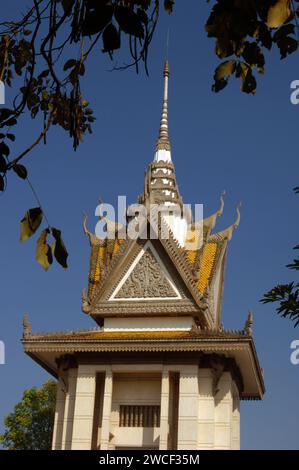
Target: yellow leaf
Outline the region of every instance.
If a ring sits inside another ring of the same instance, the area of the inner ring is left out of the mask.
[[[218,66],[215,72],[214,78],[216,79],[214,80],[220,80],[226,77],[231,76],[234,72],[236,68],[236,64],[235,60],[230,60],[222,63]]]
[[[47,271],[51,264],[52,264],[53,260],[52,252],[50,247],[47,243],[47,237],[50,232],[49,229],[44,229],[46,230],[43,230],[37,242],[36,251],[36,259],[41,266]]]
[[[42,211],[40,207],[36,207],[38,208],[29,209],[26,213],[20,224],[20,241],[22,242],[26,240],[34,234],[40,225],[42,221],[43,215]]]
[[[267,24],[269,28],[277,28],[281,26],[289,17],[291,13],[291,1],[289,0],[277,0],[274,5],[271,6],[268,11],[267,20]]]

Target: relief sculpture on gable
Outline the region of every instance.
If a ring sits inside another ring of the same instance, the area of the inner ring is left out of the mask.
[[[156,259],[149,248],[143,255],[137,265],[132,272],[119,291],[115,296],[115,299],[144,298],[176,298],[178,297]]]

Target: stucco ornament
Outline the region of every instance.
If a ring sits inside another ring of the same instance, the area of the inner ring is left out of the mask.
[[[115,297],[116,298],[161,298],[177,297],[177,295],[168,281],[159,264],[150,250],[147,250],[142,257],[137,265],[123,285]]]

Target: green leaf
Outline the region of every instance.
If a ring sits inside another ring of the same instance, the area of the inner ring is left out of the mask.
[[[61,231],[55,228],[51,228],[51,231],[55,241],[52,246],[52,251],[56,260],[60,265],[66,269],[68,267],[67,263],[68,253],[61,237]]]
[[[7,168],[7,163],[5,157],[4,157],[0,155],[0,173],[5,173]]]
[[[278,304],[276,310],[277,314],[284,318],[288,317],[295,322],[294,327],[298,326],[299,322],[299,284],[292,282],[288,284],[280,284],[276,286],[268,292],[264,294],[263,298],[260,301],[265,304],[270,303],[277,302]]]
[[[168,14],[171,14],[173,12],[174,0],[164,0],[164,7]]]
[[[256,29],[253,35],[253,37],[259,40],[263,46],[270,50],[272,46],[272,37],[270,32],[267,26],[264,22],[258,22],[257,28]]]
[[[241,91],[248,93],[255,94],[256,88],[256,80],[252,73],[252,69],[251,68],[247,63],[243,62],[239,62],[236,68],[236,77],[241,79],[242,81],[241,87]]]
[[[139,16],[134,12],[131,8],[123,6],[116,6],[114,16],[120,27],[124,32],[136,37],[140,38],[144,38],[144,28]]]
[[[14,171],[20,178],[25,180],[27,178],[28,174],[26,167],[20,164],[16,164],[12,166]]]
[[[273,37],[273,40],[276,41],[281,38],[285,36],[290,34],[294,34],[295,30],[295,25],[293,24],[286,24],[279,28],[275,33]]]
[[[255,94],[257,85],[256,80],[254,76],[250,67],[248,67],[247,72],[242,84],[241,89],[244,92],[250,94]]]
[[[236,69],[236,76],[237,78],[241,78],[243,81],[245,78],[249,67],[246,63],[242,62],[239,62]]]
[[[268,11],[267,20],[267,24],[269,28],[277,28],[279,27],[290,17],[291,13],[291,1],[289,0],[276,0],[276,2],[272,5],[270,7]]]
[[[281,59],[283,59],[288,55],[296,51],[298,47],[298,40],[293,37],[292,37],[288,35],[294,33],[294,25],[289,24],[281,27],[275,34],[273,38],[273,40],[277,45],[280,51]]]
[[[0,155],[2,155],[6,157],[8,157],[10,153],[9,147],[3,142],[1,142],[0,145]]]
[[[295,259],[294,258],[293,263],[287,265],[288,268],[293,269],[298,271],[299,269],[299,259]]]
[[[41,223],[43,218],[43,214],[41,209],[40,207],[36,207],[36,208],[29,209],[26,213],[20,224],[20,241],[23,242],[29,238],[36,232],[39,227]]]
[[[37,242],[36,251],[36,259],[39,264],[47,271],[53,261],[53,257],[51,248],[47,243],[47,237],[50,233],[50,229],[47,229],[43,230]]]
[[[75,59],[69,59],[64,65],[63,70],[65,71],[76,66],[77,62]]]
[[[95,8],[91,9],[87,9],[83,22],[82,27],[82,34],[85,36],[90,36],[98,33],[101,31],[111,22],[114,9],[113,5],[103,5],[95,3]]]
[[[217,93],[222,90],[227,86],[228,82],[228,80],[226,79],[222,79],[215,81],[215,82],[212,86],[212,91],[216,93]]]
[[[244,45],[244,49],[243,50],[242,55],[244,59],[251,67],[256,66],[259,73],[263,73],[265,63],[264,56],[261,49],[257,44],[256,42],[249,43],[247,40]]]
[[[17,124],[17,120],[14,118],[10,118],[12,119],[7,120],[5,124],[7,125],[5,126],[11,127]]]
[[[221,38],[216,41],[216,45],[215,50],[217,56],[221,59],[222,59],[231,55],[234,53],[233,42],[230,40],[228,40]]]
[[[14,140],[16,139],[14,134],[10,133],[9,133],[5,136],[8,136],[6,137],[12,141],[16,141]]]
[[[103,52],[111,52],[115,50],[120,48],[120,35],[116,27],[111,22],[105,29],[103,33]]]
[[[0,174],[0,192],[3,192],[5,187],[5,184],[4,179]]]
[[[226,87],[228,83],[228,78],[235,72],[236,68],[236,61],[234,60],[230,60],[222,63],[217,67],[214,74],[214,78],[215,82],[212,86],[212,91],[216,92],[216,93],[220,91]]]
[[[49,74],[50,73],[49,69],[46,69],[44,70],[40,73],[38,77],[41,78],[46,78]]]
[[[137,10],[137,14],[139,17],[142,23],[144,23],[146,26],[148,23],[149,19],[145,11],[143,10],[145,9],[138,8]]]
[[[5,417],[3,433],[0,437],[1,446],[9,450],[51,450],[51,439],[53,431],[53,425],[54,421],[57,386],[55,380],[49,380],[40,388],[34,387],[24,391],[22,399],[15,406],[12,412]]]
[[[62,6],[65,14],[67,14],[69,16],[71,14],[72,8],[75,2],[75,0],[61,0]]]

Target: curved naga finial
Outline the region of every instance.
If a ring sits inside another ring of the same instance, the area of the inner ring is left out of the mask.
[[[224,206],[224,197],[226,193],[225,191],[222,191],[220,198],[220,206],[218,210],[216,212],[204,219],[203,220],[203,225],[206,227],[208,227],[209,233],[208,231],[209,235],[214,228],[216,224],[217,218],[221,216],[223,214]]]
[[[237,216],[235,223],[233,225],[235,230],[239,225],[240,223],[241,214],[240,213],[240,209],[242,205],[241,201],[237,206],[236,208]]]
[[[226,193],[226,192],[227,191],[223,190],[220,197],[220,206],[217,212],[217,217],[219,217],[223,214],[224,206],[224,197]]]
[[[90,236],[91,234],[91,233],[87,228],[87,222],[88,218],[87,214],[83,211],[83,217],[84,215],[83,223],[83,227],[85,235]]]
[[[239,203],[236,208],[237,216],[235,222],[227,228],[216,235],[220,236],[223,239],[231,240],[234,230],[239,226],[240,222],[240,211],[241,203]]]

